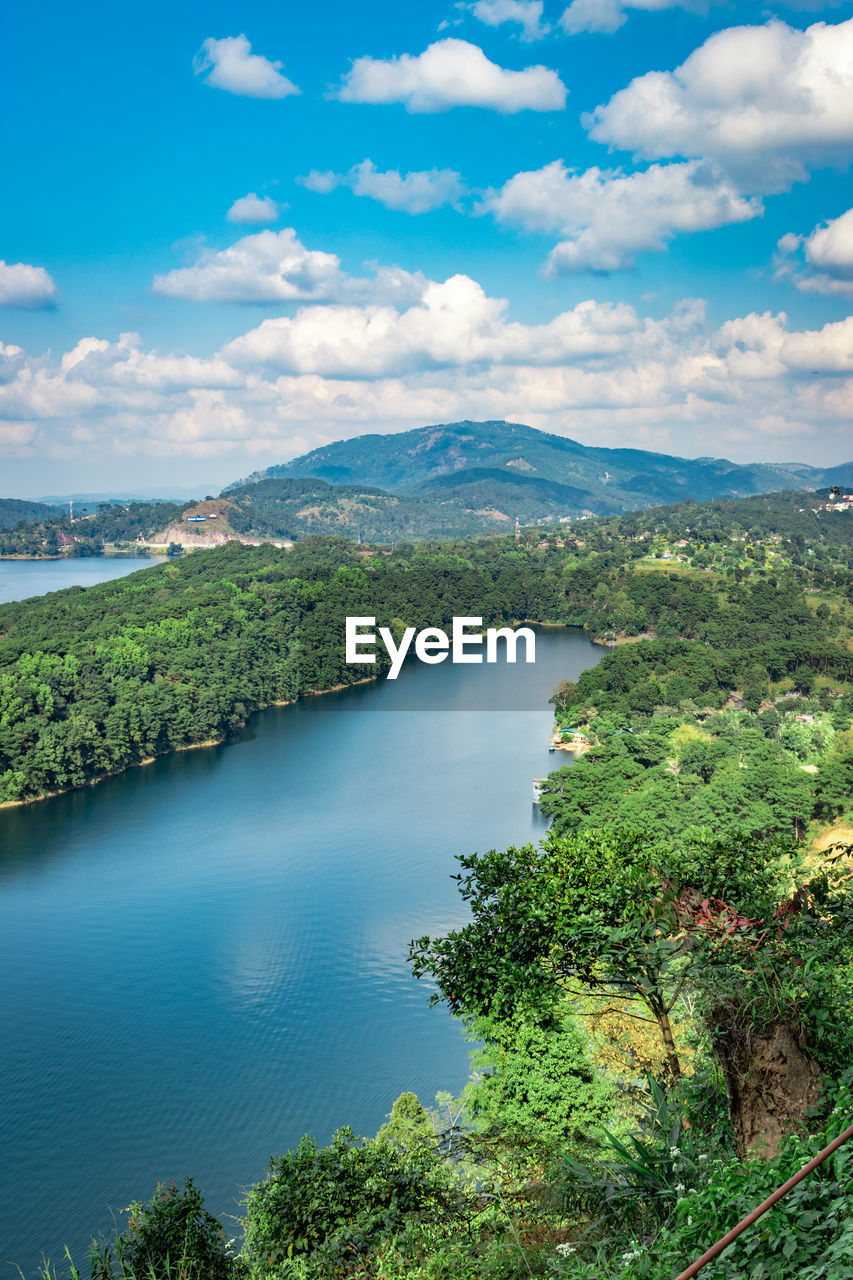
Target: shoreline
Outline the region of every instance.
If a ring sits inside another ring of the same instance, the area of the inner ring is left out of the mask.
[[[93,787],[108,779],[118,777],[132,769],[145,767],[160,759],[177,753],[229,744],[234,735],[227,734],[218,738],[185,744],[130,763],[123,768],[104,773],[81,784],[66,787],[17,800],[0,801],[0,811],[35,804],[77,791]],[[379,675],[361,678],[357,681],[333,686],[327,689],[308,691],[288,700],[278,700],[264,704],[251,713],[249,718],[272,708],[293,706],[303,699],[326,696],[377,681]],[[237,730],[244,728],[247,722],[243,721]]]
[[[131,769],[144,767],[163,757],[185,751],[224,745],[230,741],[234,734],[226,734],[219,738],[186,744],[166,750],[155,755],[130,763],[123,768],[104,773],[81,784],[66,787],[21,799],[0,802],[0,811],[34,804],[89,787],[93,787],[110,778],[117,777]],[[323,689],[305,691],[292,698],[266,703],[252,711],[249,718],[271,708],[292,706],[304,699],[322,697],[343,692],[350,689],[379,681],[380,673]],[[560,622],[540,622],[530,619],[524,619],[511,625],[529,625],[554,630],[581,630],[593,643],[612,647],[613,643],[591,638],[583,627]],[[243,728],[247,722],[243,721],[238,728]]]

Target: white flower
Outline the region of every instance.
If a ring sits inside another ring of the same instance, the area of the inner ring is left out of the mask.
[[[700,1154],[697,1159],[701,1162],[705,1162],[710,1158],[708,1154]]]
[[[680,1153],[679,1148],[677,1147],[670,1147],[670,1155],[673,1157],[677,1157]]]
[[[570,1255],[575,1252],[576,1246],[569,1243],[561,1243],[556,1246],[556,1252],[560,1255],[565,1257]]]
[[[685,1184],[680,1182],[675,1186],[674,1190],[678,1193],[682,1192],[686,1190]]]

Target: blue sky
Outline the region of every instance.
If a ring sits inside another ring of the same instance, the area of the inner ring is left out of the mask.
[[[459,419],[507,417],[591,443],[636,446],[687,455],[832,463],[853,457],[853,184],[853,3],[714,3],[708,0],[472,0],[468,3],[166,4],[157,1],[134,13],[104,4],[9,6],[2,34],[4,200],[0,209],[0,457],[2,495],[218,484],[335,438]]]

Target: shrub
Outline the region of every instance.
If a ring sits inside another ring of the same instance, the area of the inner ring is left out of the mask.
[[[102,1243],[94,1247],[92,1258],[92,1280],[234,1280],[245,1273],[244,1266],[235,1255],[219,1221],[205,1209],[202,1195],[189,1177],[181,1190],[176,1183],[159,1185],[149,1205],[136,1202],[130,1206],[127,1227],[115,1240],[115,1261],[112,1246]]]
[[[383,1139],[359,1140],[348,1127],[336,1132],[329,1147],[319,1148],[311,1137],[304,1137],[296,1149],[270,1161],[267,1177],[247,1195],[244,1250],[256,1278],[344,1275],[362,1268],[362,1261],[377,1245],[422,1224],[459,1217],[464,1213],[464,1197],[452,1169],[438,1160],[431,1146],[417,1142],[407,1149]]]

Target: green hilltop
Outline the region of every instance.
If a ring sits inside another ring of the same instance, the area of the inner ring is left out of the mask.
[[[611,515],[660,503],[690,499],[698,502],[724,497],[738,497],[784,489],[816,488],[828,484],[853,482],[853,464],[845,464],[826,471],[803,464],[736,464],[724,459],[687,459],[635,449],[613,449],[592,447],[521,424],[498,421],[479,422],[463,421],[390,434],[370,434],[331,444],[248,477],[240,486],[257,481],[312,477],[338,485],[368,485],[396,493],[453,502],[488,519],[540,521],[585,515]]]

